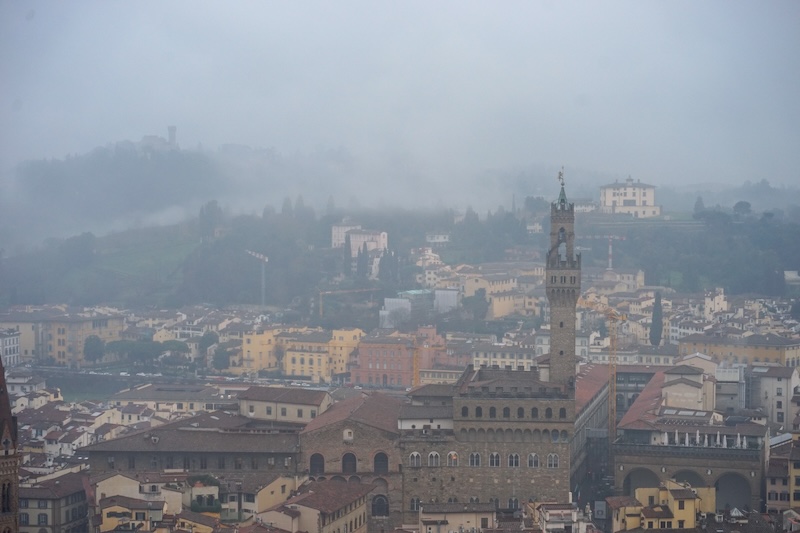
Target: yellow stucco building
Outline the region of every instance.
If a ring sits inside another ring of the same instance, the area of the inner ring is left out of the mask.
[[[634,529],[693,529],[699,526],[697,519],[698,513],[706,514],[716,511],[716,492],[714,487],[692,487],[687,484],[668,479],[658,487],[645,487],[636,489],[635,496],[618,496],[606,498],[612,522],[612,533],[622,532]]]
[[[755,334],[741,337],[708,335],[700,333],[696,333],[684,337],[679,340],[679,355],[688,355],[700,352],[711,357],[716,361],[732,364],[751,364],[755,362],[772,362],[791,367],[800,366],[800,339],[794,338],[786,338],[772,333],[764,334]]]

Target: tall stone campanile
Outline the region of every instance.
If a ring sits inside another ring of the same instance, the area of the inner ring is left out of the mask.
[[[575,386],[575,375],[577,359],[575,352],[576,322],[576,306],[580,291],[581,260],[580,255],[575,253],[574,214],[574,204],[567,202],[562,169],[558,176],[561,186],[559,197],[551,206],[550,231],[550,244],[546,259],[546,289],[550,310],[550,382],[561,385],[570,396],[574,398]]]
[[[17,419],[11,412],[9,395],[6,386],[5,375],[1,356],[0,358],[0,533],[15,533],[19,530],[18,507],[19,468],[20,459],[17,450]]]

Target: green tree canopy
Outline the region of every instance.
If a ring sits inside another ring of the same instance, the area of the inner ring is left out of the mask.
[[[214,331],[208,331],[204,333],[199,342],[199,349],[200,355],[204,357],[207,353],[208,348],[214,344],[218,343],[219,337]]]
[[[229,368],[230,360],[230,355],[227,349],[218,348],[215,352],[213,357],[212,364],[215,369],[219,370],[223,370]]]
[[[95,362],[103,358],[105,351],[105,345],[104,341],[94,334],[86,338],[84,345],[84,350],[83,350],[85,359],[92,362]]]

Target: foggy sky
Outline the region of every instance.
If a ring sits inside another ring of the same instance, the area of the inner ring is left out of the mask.
[[[99,145],[154,134],[165,136],[167,125],[177,125],[180,147],[214,149],[223,143],[240,143],[288,154],[343,149],[379,173],[385,168],[404,169],[444,188],[463,175],[535,164],[572,167],[617,176],[629,175],[657,185],[718,182],[733,184],[765,178],[772,183],[800,184],[800,2],[680,2],[420,2],[117,1],[37,2],[2,0],[0,4],[0,167],[4,175],[20,160],[84,153]]]

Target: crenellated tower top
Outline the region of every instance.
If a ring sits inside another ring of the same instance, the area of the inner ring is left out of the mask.
[[[547,272],[546,279],[546,288],[550,309],[550,328],[551,334],[550,357],[550,381],[564,386],[569,393],[574,394],[575,370],[577,359],[575,352],[576,318],[576,304],[580,294],[581,256],[575,253],[575,236],[574,229],[575,215],[574,204],[568,202],[565,190],[563,167],[557,176],[561,186],[558,199],[551,204],[550,233],[550,244],[546,259]]]

